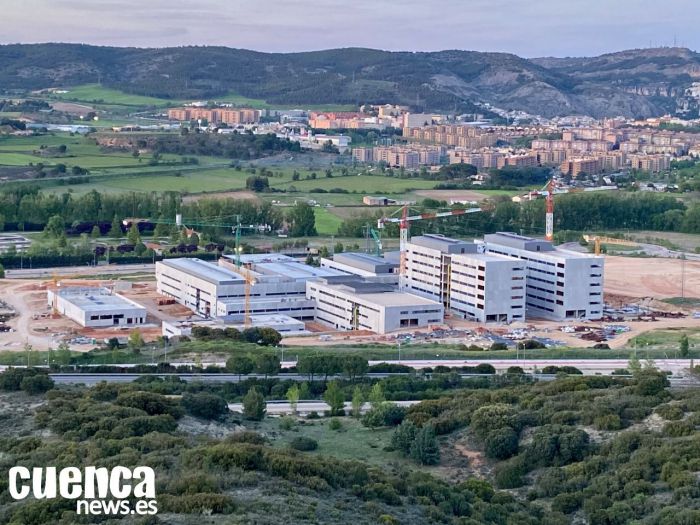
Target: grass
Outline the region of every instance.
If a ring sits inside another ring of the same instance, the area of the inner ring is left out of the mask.
[[[129,106],[164,106],[177,105],[180,101],[173,101],[159,98],[129,94],[119,90],[104,87],[98,84],[88,84],[79,86],[68,88],[68,93],[62,94],[53,94],[52,96],[66,101],[91,102]]]
[[[383,428],[372,430],[365,427],[358,421],[349,417],[337,417],[342,426],[339,430],[330,430],[329,425],[330,419],[326,418],[315,420],[299,420],[288,430],[283,429],[279,418],[267,418],[261,422],[254,424],[253,430],[259,431],[270,438],[272,447],[287,448],[292,439],[300,436],[311,438],[318,442],[318,448],[309,454],[317,454],[335,457],[344,460],[351,460],[361,458],[371,464],[380,465],[400,461],[410,464],[401,458],[397,452],[388,452],[383,450],[390,445],[393,428]]]
[[[316,229],[319,235],[335,235],[337,232],[339,227],[344,221],[330,212],[327,208],[314,207]]]
[[[676,306],[680,306],[694,308],[700,308],[700,298],[678,297],[673,297],[675,298],[663,299],[662,301]]]

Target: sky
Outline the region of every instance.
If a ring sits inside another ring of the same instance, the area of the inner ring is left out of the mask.
[[[288,0],[0,0],[0,43],[73,42],[103,45],[153,47],[192,45],[214,45],[274,52],[290,52],[345,47],[366,47],[390,50],[427,51],[450,49],[509,52],[526,57],[549,56],[589,56],[626,49],[676,44],[700,50],[700,32],[696,29],[700,14],[700,0]]]

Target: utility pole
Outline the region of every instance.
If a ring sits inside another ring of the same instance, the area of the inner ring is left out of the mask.
[[[685,277],[685,265],[686,259],[685,254],[686,253],[682,252],[680,257],[681,259],[681,298],[684,299]]]

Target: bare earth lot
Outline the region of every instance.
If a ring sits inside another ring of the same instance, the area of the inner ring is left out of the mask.
[[[616,256],[607,256],[605,260],[605,292],[620,295],[637,298],[652,297],[656,299],[663,299],[681,296],[682,268],[682,261],[677,259],[645,258],[632,258]],[[700,262],[690,261],[685,261],[685,280],[684,293],[686,297],[700,297]]]

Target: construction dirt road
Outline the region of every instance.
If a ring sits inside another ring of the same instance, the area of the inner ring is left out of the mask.
[[[637,298],[645,298],[664,299],[679,297],[683,294],[687,297],[700,298],[700,262],[663,258],[638,258],[615,256],[606,256],[605,263],[604,288],[606,293]]]

